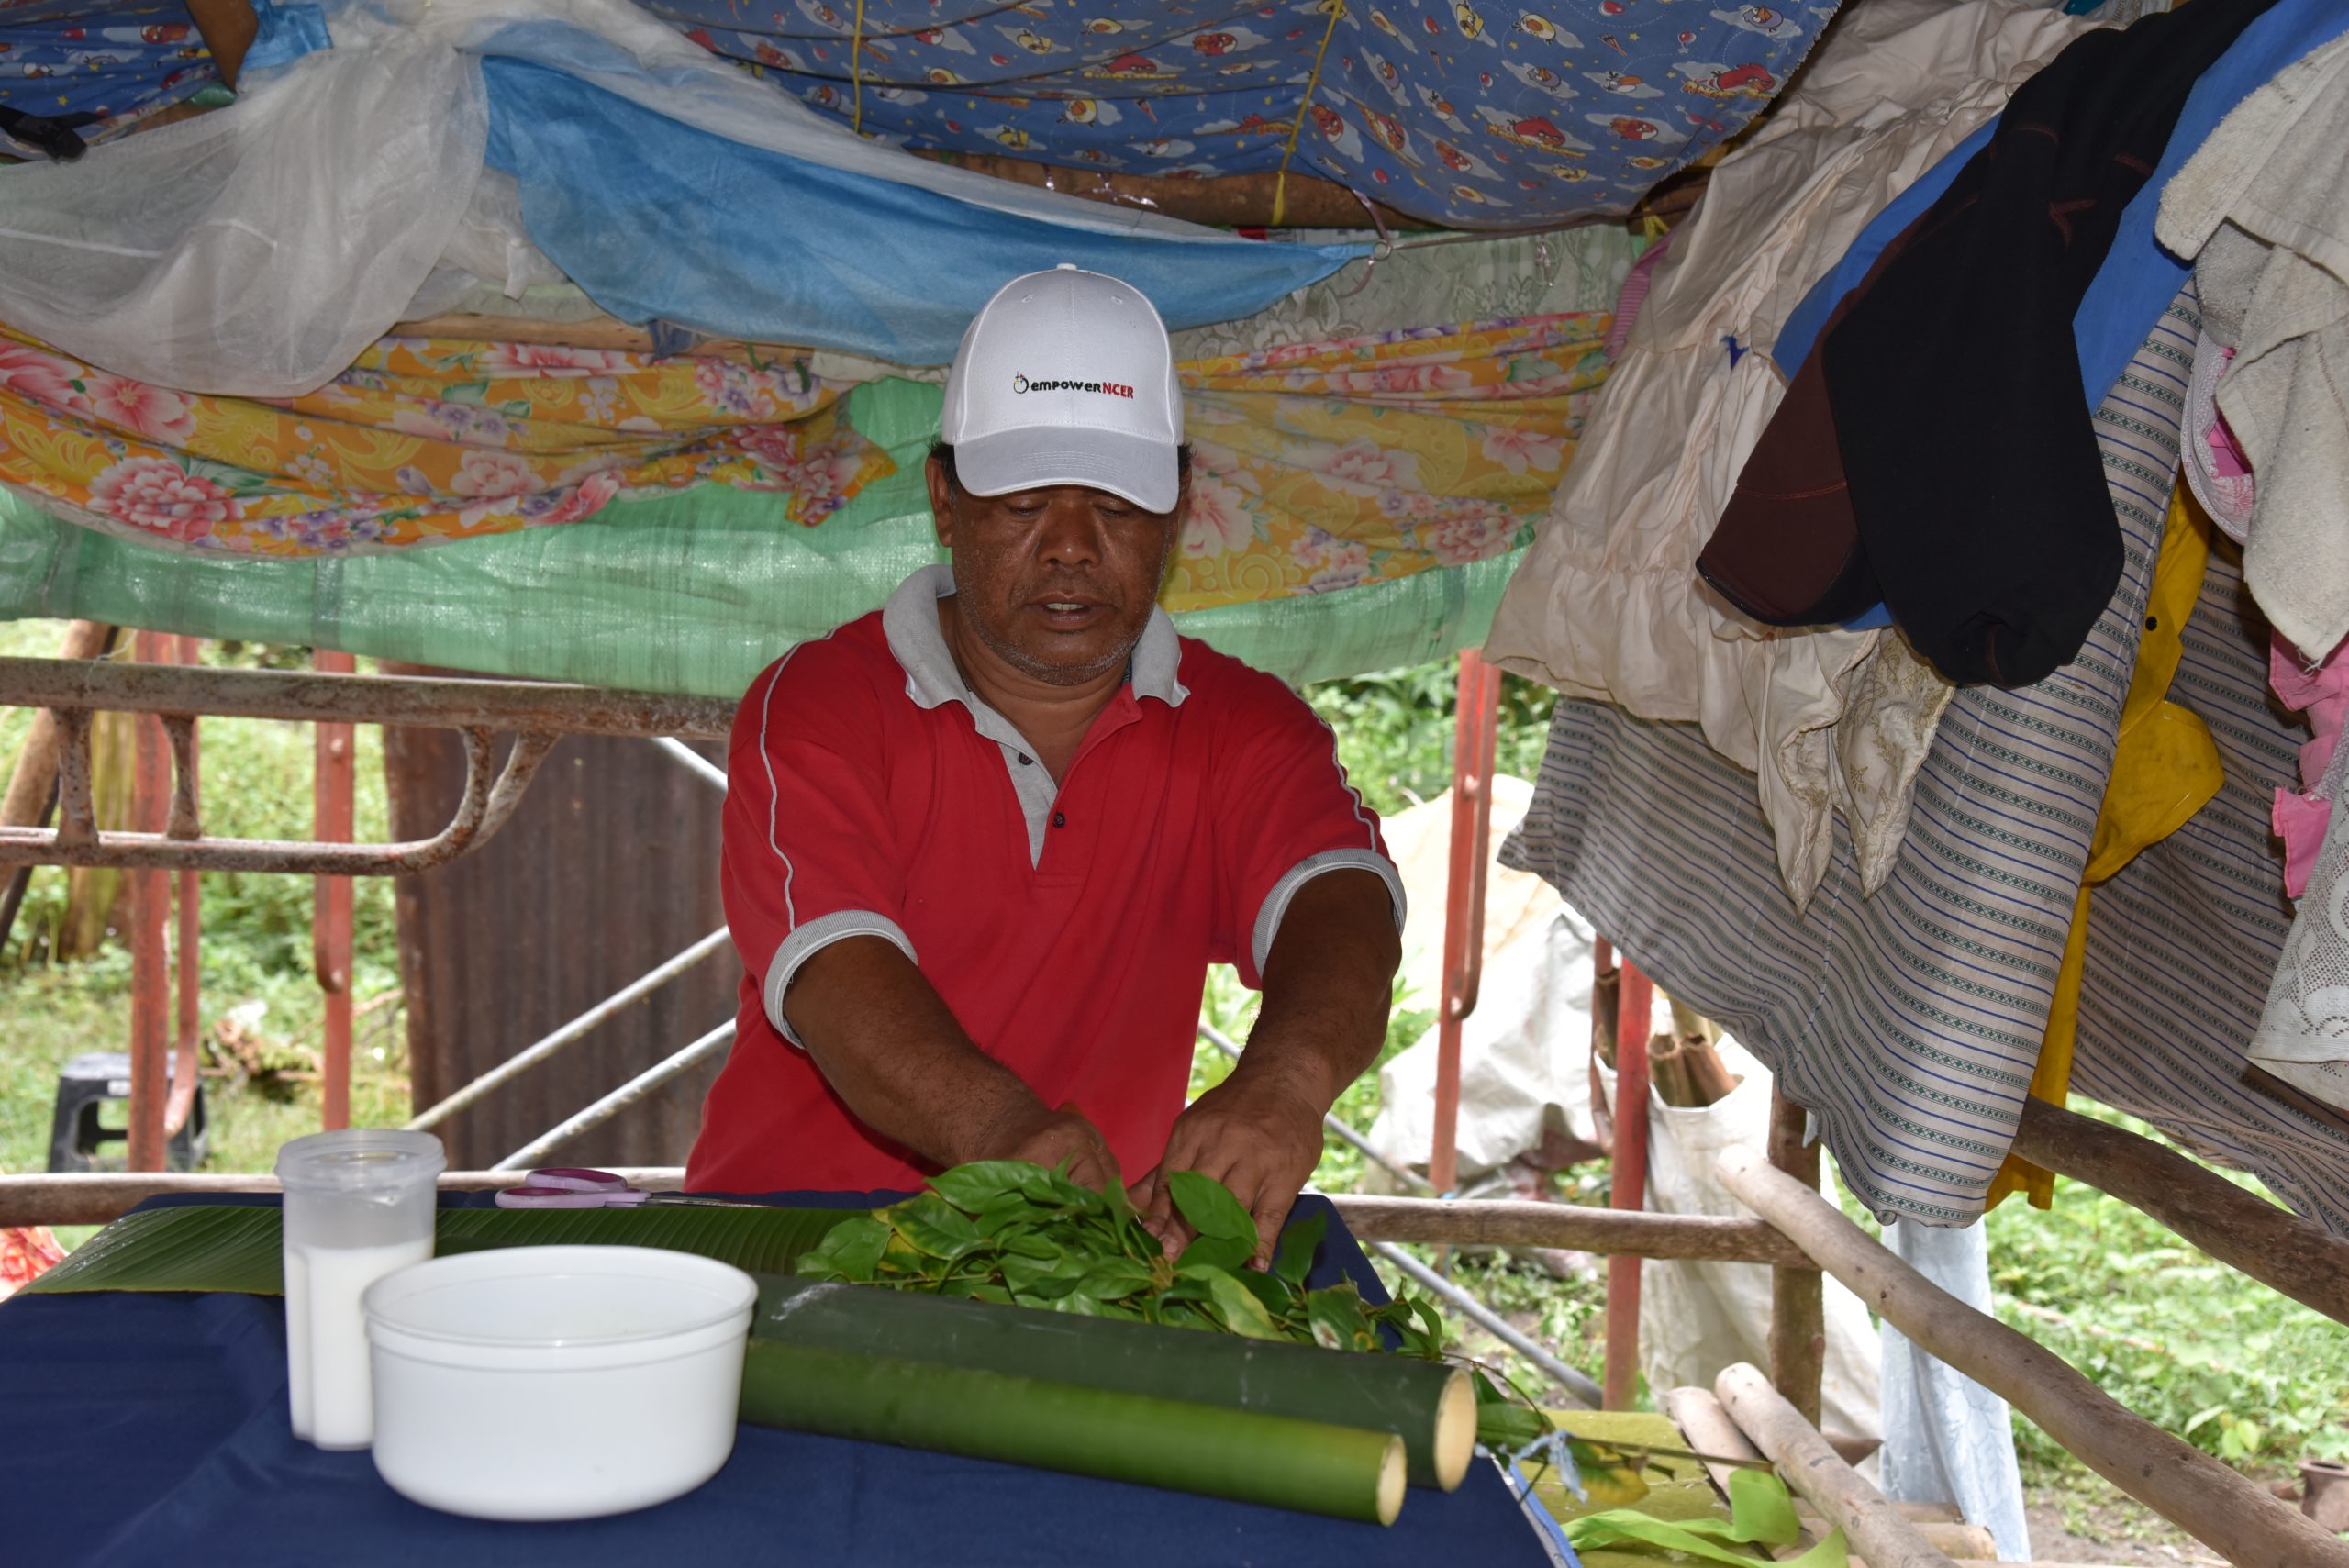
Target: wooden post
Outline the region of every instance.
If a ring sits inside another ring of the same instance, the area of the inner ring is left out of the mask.
[[[1823,1274],[1816,1267],[1779,1267],[1773,1270],[1772,1318],[1767,1340],[1772,1380],[1781,1395],[1814,1427],[1820,1425],[1825,1335],[1823,1307]],[[1804,1141],[1808,1113],[1774,1087],[1768,1151],[1771,1164],[1816,1192],[1821,1173],[1819,1145]]]
[[[324,995],[324,1043],[322,1071],[322,1128],[328,1131],[349,1126],[351,1031],[351,969],[353,943],[353,888],[349,877],[320,876],[314,879],[314,971]],[[322,841],[351,842],[354,832],[355,728],[350,723],[321,722],[316,725],[315,838]],[[356,666],[350,654],[321,649],[314,653],[314,667],[322,673],[350,673]]]
[[[1999,1396],[2105,1478],[2237,1564],[2291,1564],[2295,1568],[2349,1568],[2349,1546],[2221,1463],[2132,1412],[2050,1351],[1940,1289],[1817,1195],[1746,1149],[1731,1149],[1718,1162],[1728,1189],[1787,1236],[1920,1348]]]
[[[1616,1063],[1609,1206],[1618,1209],[1642,1210],[1648,1147],[1648,1109],[1650,1081],[1647,1054],[1653,1002],[1652,983],[1626,961],[1619,966]],[[1639,1316],[1642,1259],[1620,1253],[1609,1259],[1605,1327],[1604,1408],[1630,1409],[1634,1396],[1639,1359]]]
[[[1438,1195],[1451,1194],[1457,1185],[1457,1129],[1462,1028],[1475,1005],[1480,983],[1490,808],[1490,778],[1495,760],[1500,669],[1485,663],[1474,650],[1464,650],[1459,655],[1453,777],[1434,1114],[1429,1176]]]
[[[2216,1259],[2334,1319],[2349,1323],[2349,1241],[2234,1184],[2149,1139],[2036,1099],[2026,1099],[2013,1150],[2033,1164],[2097,1188],[2146,1213]]]
[[[155,1172],[164,1169],[167,1138],[169,981],[165,928],[170,910],[170,875],[161,871],[128,872],[129,943],[132,960],[130,1010],[131,1089],[128,1112],[127,1166],[131,1171]],[[171,794],[169,747],[161,719],[151,714],[135,717],[131,818],[135,830],[160,834],[166,825]],[[161,635],[142,630],[135,635],[135,657],[143,663],[166,662],[173,653]]]

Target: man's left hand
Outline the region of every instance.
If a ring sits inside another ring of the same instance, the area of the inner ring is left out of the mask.
[[[1254,1262],[1260,1268],[1269,1262],[1280,1230],[1301,1187],[1309,1179],[1322,1154],[1322,1112],[1310,1093],[1270,1074],[1251,1075],[1241,1071],[1194,1102],[1174,1122],[1161,1164],[1130,1188],[1131,1198],[1148,1228],[1158,1236],[1172,1257],[1192,1235],[1174,1204],[1164,1175],[1173,1171],[1194,1171],[1221,1182],[1252,1214],[1260,1240]]]

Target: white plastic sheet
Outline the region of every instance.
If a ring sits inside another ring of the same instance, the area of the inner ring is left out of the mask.
[[[304,56],[252,83],[236,106],[104,144],[72,164],[31,164],[0,172],[0,319],[114,373],[161,385],[249,396],[288,396],[313,390],[397,319],[440,256],[480,175],[488,115],[477,61],[421,33]]]

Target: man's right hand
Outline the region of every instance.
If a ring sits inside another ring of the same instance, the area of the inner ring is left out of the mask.
[[[1111,1184],[1122,1184],[1119,1163],[1099,1130],[1071,1106],[1051,1111],[1037,1104],[999,1118],[981,1140],[981,1150],[967,1158],[1026,1161],[1052,1169],[1068,1160],[1070,1179],[1097,1191],[1106,1191]]]

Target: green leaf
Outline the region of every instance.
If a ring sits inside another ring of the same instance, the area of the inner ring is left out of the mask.
[[[1329,1350],[1376,1350],[1378,1341],[1364,1303],[1352,1282],[1311,1293],[1306,1301],[1308,1327],[1315,1342]]]
[[[943,1172],[932,1178],[928,1185],[957,1208],[974,1213],[1010,1196],[1033,1201],[1049,1188],[1041,1188],[1040,1179],[1049,1175],[1041,1167],[1027,1162],[985,1161],[966,1163]]]
[[[1155,1283],[1153,1273],[1147,1266],[1122,1256],[1097,1261],[1085,1273],[1077,1287],[1079,1292],[1104,1301],[1115,1300],[1151,1289]]]
[[[926,1193],[885,1212],[891,1227],[907,1244],[929,1257],[952,1262],[985,1241],[973,1221],[935,1193]]]
[[[1327,1229],[1327,1211],[1317,1208],[1301,1220],[1295,1220],[1286,1226],[1280,1239],[1271,1273],[1294,1286],[1302,1288]]]
[[[1225,1238],[1202,1234],[1186,1246],[1176,1260],[1178,1269],[1194,1267],[1218,1269],[1237,1269],[1242,1267],[1253,1254],[1254,1245],[1252,1240],[1237,1238]]]
[[[1201,1236],[1245,1240],[1247,1255],[1252,1256],[1260,1241],[1256,1226],[1246,1209],[1223,1184],[1195,1172],[1174,1172],[1166,1177],[1171,1197],[1187,1223]]]
[[[550,1244],[606,1244],[658,1247],[715,1258],[753,1273],[789,1274],[799,1258],[816,1250],[834,1229],[864,1217],[861,1211],[754,1207],[647,1207],[629,1209],[533,1210],[445,1207],[437,1216],[437,1251],[450,1252],[490,1247]],[[283,1292],[280,1211],[272,1206],[188,1206],[137,1211],[117,1220],[32,1284],[26,1292],[57,1294],[94,1290],[234,1292],[273,1296]]]
[[[834,1228],[818,1247],[799,1259],[796,1269],[798,1273],[863,1283],[872,1282],[893,1233],[887,1224],[868,1215],[861,1215]]]
[[[1264,1340],[1277,1340],[1283,1337],[1261,1301],[1230,1273],[1218,1272],[1208,1281],[1212,1302],[1226,1328],[1238,1334]]]

